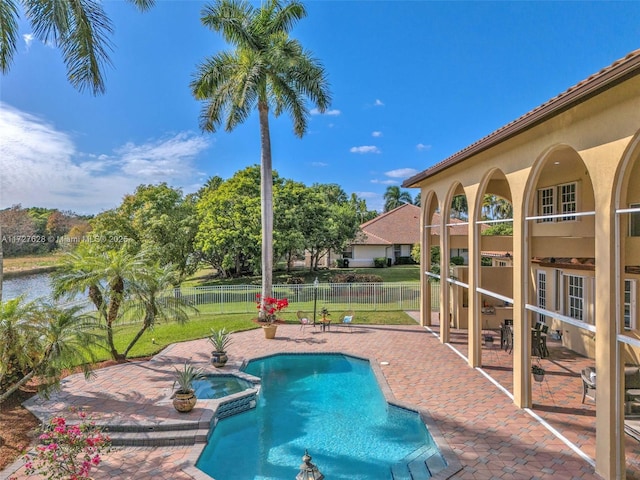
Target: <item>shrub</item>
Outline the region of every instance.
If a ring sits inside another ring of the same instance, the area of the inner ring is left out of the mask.
[[[367,274],[343,273],[345,274],[337,274],[331,277],[331,283],[379,283],[383,281],[382,277],[377,275]]]
[[[303,284],[305,283],[305,279],[303,277],[295,276],[291,276],[286,279],[285,284]]]
[[[89,480],[91,470],[99,465],[102,459],[101,455],[110,451],[111,447],[111,441],[84,412],[80,410],[79,414],[81,422],[77,425],[69,425],[64,417],[53,417],[41,430],[38,438],[40,442],[36,447],[34,454],[28,454],[24,457],[26,470],[29,475],[39,474],[50,480],[71,478],[79,480]]]
[[[387,265],[387,261],[386,257],[376,257],[378,258],[374,258],[374,267],[377,268],[382,268],[386,266]]]
[[[412,256],[401,256],[396,259],[396,265],[412,265],[417,263],[419,263],[414,260]]]

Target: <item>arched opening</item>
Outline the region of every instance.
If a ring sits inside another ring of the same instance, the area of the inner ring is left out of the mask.
[[[508,350],[511,337],[509,329],[513,322],[513,210],[511,190],[507,179],[501,170],[495,169],[488,173],[481,186],[476,202],[475,229],[478,240],[477,250],[479,258],[476,265],[478,273],[476,305],[479,305],[479,325],[482,331],[483,346],[485,350],[496,348],[498,344]],[[485,339],[495,339],[490,342]]]
[[[442,275],[441,289],[447,287],[449,319],[448,327],[467,329],[469,320],[468,309],[469,286],[466,277],[468,272],[469,258],[469,209],[467,196],[462,185],[458,183],[452,186],[447,197],[446,209],[443,213],[445,230],[445,241],[440,245],[445,245],[446,255],[440,252]]]

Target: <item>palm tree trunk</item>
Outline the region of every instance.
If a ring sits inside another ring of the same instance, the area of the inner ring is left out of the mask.
[[[262,302],[266,298],[272,296],[273,254],[273,188],[272,163],[268,112],[268,104],[264,101],[259,101],[258,104],[260,127],[261,141],[261,205],[262,249],[261,259],[262,275]]]
[[[10,397],[12,393],[13,393],[28,382],[34,375],[36,371],[33,370],[30,372],[17,382],[9,387],[7,390],[0,395],[0,404],[1,404]]]

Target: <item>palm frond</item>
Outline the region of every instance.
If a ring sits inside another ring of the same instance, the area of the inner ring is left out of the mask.
[[[16,51],[16,42],[18,31],[17,17],[19,16],[17,6],[12,0],[0,0],[0,71],[4,73],[8,72],[10,66],[13,60],[14,55]]]

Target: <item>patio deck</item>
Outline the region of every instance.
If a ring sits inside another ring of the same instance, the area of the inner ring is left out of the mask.
[[[234,334],[229,351],[230,361],[235,362],[279,352],[342,352],[369,358],[374,362],[389,362],[380,367],[396,400],[427,410],[464,467],[452,479],[540,479],[585,480],[598,478],[590,461],[595,455],[595,405],[591,400],[582,405],[580,370],[593,362],[560,346],[558,342],[549,342],[550,357],[540,361],[546,371],[545,380],[533,389],[534,406],[530,411],[518,409],[500,387],[490,381],[489,376],[507,391],[511,391],[511,355],[501,350],[497,340],[492,348],[483,350],[483,369],[471,369],[461,356],[467,353],[467,331],[452,330],[450,346],[441,344],[436,336],[438,324],[426,329],[419,326],[354,326],[353,331],[334,327],[326,332],[308,327],[304,333],[296,325],[280,325],[276,340],[265,340],[260,329]],[[150,362],[135,362],[103,369],[88,383],[80,374],[65,379],[63,390],[48,401],[31,399],[28,406],[36,415],[43,416],[64,412],[68,406],[86,407],[103,423],[154,425],[165,423],[208,421],[211,412],[199,403],[191,414],[178,414],[169,403],[173,366],[186,361],[209,363],[210,346],[206,339],[171,345]],[[93,476],[96,480],[107,479],[188,479],[195,478],[182,470],[195,462],[199,449],[191,446],[168,446],[164,447],[121,447],[108,455]],[[627,479],[640,479],[640,444],[628,435],[625,439],[627,458]],[[27,478],[19,461],[0,473],[0,480],[14,475],[19,479]],[[571,448],[547,427],[554,429],[577,447],[582,453]]]

